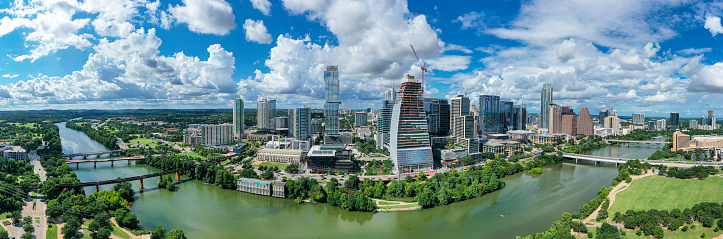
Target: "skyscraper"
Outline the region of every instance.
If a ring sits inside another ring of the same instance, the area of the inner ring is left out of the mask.
[[[621,130],[620,127],[621,127],[619,118],[616,116],[607,116],[604,120],[604,127],[607,128],[611,128],[614,130],[615,134],[615,135],[619,135]]]
[[[367,119],[368,113],[366,112],[357,112],[353,115],[355,115],[355,118],[354,127],[362,127],[367,126]]]
[[[551,84],[544,84],[542,90],[541,97],[540,118],[539,120],[540,124],[540,128],[548,129],[549,125],[549,105],[553,103],[552,99],[553,97],[553,90],[551,86]]]
[[[708,125],[714,125],[715,123],[713,119],[714,117],[714,111],[710,109],[709,108],[708,115]]]
[[[519,100],[518,103],[513,106],[512,121],[512,125],[514,129],[515,130],[526,130],[527,120],[527,112],[526,105],[524,101],[525,100]]]
[[[453,136],[457,138],[474,138],[474,117],[470,113],[470,98],[460,95],[451,99],[451,113],[450,111],[451,119],[451,125],[450,129]]]
[[[294,127],[295,121],[294,123],[295,113],[295,109],[288,109],[287,112],[288,120],[287,124],[288,128],[288,135],[292,137],[294,137]]]
[[[233,102],[233,116],[234,136],[237,138],[241,138],[244,133],[244,103],[242,99],[238,98]]]
[[[463,116],[470,115],[470,99],[467,97],[460,95],[457,96],[452,98],[451,99],[451,112],[450,114],[452,117],[457,116]]]
[[[698,129],[698,121],[696,120],[690,120],[689,124],[689,128],[692,129]]]
[[[551,133],[561,133],[562,131],[561,119],[562,117],[562,108],[560,105],[554,104],[550,104],[548,107],[548,132]]]
[[[705,116],[701,116],[701,119],[700,124],[704,126],[706,125],[710,125],[708,122],[708,121]]]
[[[601,110],[599,113],[598,120],[599,118],[599,124],[604,124],[604,119],[608,116],[609,116],[608,110]]]
[[[450,106],[448,103],[447,99],[424,98],[424,102],[425,112],[428,124],[428,127],[430,135],[438,135],[436,136],[448,135],[450,130]]]
[[[670,113],[670,126],[671,130],[678,130],[679,128],[679,113],[675,112],[671,112],[673,113]]]
[[[325,93],[325,97],[326,101],[324,106],[325,128],[325,136],[339,136],[339,126],[340,122],[339,113],[340,100],[339,85],[339,74],[337,66],[327,66],[324,75],[324,80],[326,88]]]
[[[501,116],[500,122],[502,129],[503,130],[499,133],[503,133],[512,128],[514,128],[512,120],[513,120],[513,113],[514,103],[510,101],[500,101],[500,112]]]
[[[303,140],[311,138],[312,131],[311,130],[311,108],[304,106],[294,110],[293,117],[294,121],[293,132],[294,138],[299,140]]]
[[[396,100],[396,91],[393,89],[389,89],[385,94],[385,99],[382,103],[382,107],[378,116],[376,129],[377,131],[376,138],[377,148],[380,149],[384,148],[389,142],[392,113],[393,107]]]
[[[643,113],[634,113],[632,118],[633,124],[634,126],[638,126],[642,127],[643,126],[645,121],[645,117]]]
[[[276,113],[276,100],[268,100],[264,98],[257,102],[257,127],[259,131],[265,132],[269,132],[275,130],[275,126],[274,117]]]
[[[423,87],[421,83],[416,81],[413,76],[407,74],[407,80],[401,85],[398,98],[393,108],[390,132],[390,154],[398,173],[414,173],[433,169],[433,159],[429,135],[426,120],[424,116],[423,91]]]
[[[561,132],[568,135],[573,136],[577,136],[578,134],[577,116],[576,115],[569,107],[563,107],[561,118]]]
[[[580,112],[577,118],[577,133],[589,136],[594,134],[593,127],[593,122],[591,117],[587,108],[581,108]]]
[[[479,123],[479,134],[483,135],[495,133],[502,133],[502,127],[503,129],[502,120],[503,117],[500,110],[500,97],[493,95],[479,95],[479,108],[480,112]]]

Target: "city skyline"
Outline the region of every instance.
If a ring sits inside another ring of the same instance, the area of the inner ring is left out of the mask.
[[[341,73],[340,98],[350,108],[379,108],[385,89],[402,84],[405,74],[422,76],[409,44],[413,45],[430,70],[426,76],[425,98],[449,98],[464,93],[477,105],[478,95],[497,94],[504,100],[526,100],[530,113],[540,112],[539,90],[544,83],[552,84],[555,103],[575,108],[588,107],[593,113],[614,106],[623,116],[639,112],[651,116],[664,116],[675,110],[684,118],[700,116],[709,107],[718,111],[717,106],[706,103],[723,99],[718,93],[723,91],[723,52],[714,48],[720,41],[722,8],[719,4],[695,2],[661,2],[652,8],[636,2],[621,1],[604,4],[558,1],[540,1],[491,3],[475,2],[464,8],[449,8],[458,5],[421,1],[342,2],[335,1],[324,4],[307,4],[302,1],[183,1],[172,3],[145,0],[83,1],[64,1],[0,2],[0,43],[5,57],[0,58],[0,108],[7,110],[42,109],[135,109],[142,108],[187,109],[227,108],[228,101],[239,98],[251,103],[262,98],[275,99],[287,109],[307,105],[317,109],[324,104],[323,72],[326,65],[338,65]],[[334,14],[354,9],[357,14]],[[376,42],[394,42],[390,45],[377,45]]]

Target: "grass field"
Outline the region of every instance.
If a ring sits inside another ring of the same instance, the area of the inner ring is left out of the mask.
[[[153,139],[141,138],[135,138],[137,139],[130,140],[129,144],[135,144],[144,145],[157,144],[160,142],[158,141]]]
[[[19,127],[32,128],[36,128],[36,124],[34,123],[27,123],[23,124],[19,123],[9,123],[7,124],[14,125]]]
[[[126,233],[122,230],[114,225],[111,226],[113,226],[113,230],[112,234],[124,239],[129,239],[132,237]]]
[[[196,158],[199,158],[201,160],[206,160],[206,158],[194,152],[186,152],[178,154],[180,156],[188,156]]]
[[[7,211],[0,213],[0,220],[2,220],[6,219],[10,217],[11,213],[10,211]]]
[[[701,224],[696,224],[696,228],[689,228],[686,233],[679,229],[675,231],[664,230],[664,239],[680,239],[699,238],[704,233],[706,234],[705,239],[713,238],[719,235],[723,234],[723,231],[715,232],[713,228],[704,228]],[[621,238],[626,239],[640,239],[644,238],[647,239],[651,239],[654,237],[642,235],[643,236],[637,236],[634,231],[626,231],[626,235]],[[596,230],[596,228],[588,228],[588,231],[592,231],[594,233]],[[580,238],[588,238],[586,237],[577,237]],[[690,224],[685,224],[687,225],[690,227]]]
[[[655,209],[662,210],[681,209],[689,208],[700,202],[714,202],[719,203],[723,202],[723,178],[719,177],[710,177],[704,180],[692,179],[685,180],[658,176],[651,176],[635,180],[626,190],[619,192],[616,196],[616,200],[609,210],[609,215],[614,215],[615,211],[623,213],[628,210],[644,210]]]
[[[53,226],[49,228],[48,228],[46,232],[46,238],[49,239],[58,239],[57,229],[57,225],[55,224],[50,223],[49,226]]]
[[[282,163],[268,162],[264,162],[259,165],[251,165],[255,167],[261,166],[265,166],[270,167],[276,166],[280,169],[278,170],[285,170],[286,167],[291,164],[286,163]]]

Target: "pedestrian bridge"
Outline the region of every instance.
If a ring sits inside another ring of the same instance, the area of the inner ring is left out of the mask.
[[[692,161],[674,161],[652,160],[640,160],[641,163],[648,163],[652,165],[662,165],[680,167],[706,166],[723,167],[723,162],[714,162]],[[581,160],[606,163],[624,164],[626,162],[633,159],[618,158],[587,155],[577,154],[563,153],[563,157],[568,159]]]

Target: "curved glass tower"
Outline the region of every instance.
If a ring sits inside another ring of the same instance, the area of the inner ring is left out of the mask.
[[[393,108],[390,131],[390,153],[398,173],[413,173],[431,170],[434,164],[426,117],[424,110],[423,97],[423,87],[421,83],[414,80],[414,76],[407,75],[407,81],[400,86],[399,94]]]

